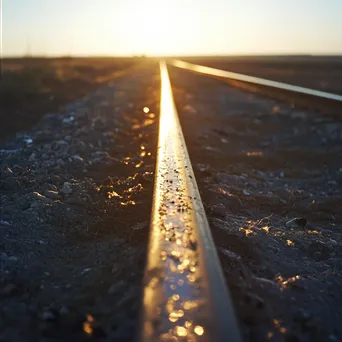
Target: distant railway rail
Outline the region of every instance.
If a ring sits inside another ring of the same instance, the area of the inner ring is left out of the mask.
[[[178,60],[171,60],[168,63],[179,68],[206,75],[216,77],[222,80],[227,80],[234,83],[233,85],[249,90],[257,92],[261,92],[272,97],[276,97],[284,100],[288,100],[308,107],[314,107],[322,111],[333,110],[332,115],[342,117],[341,113],[342,107],[342,95],[329,93],[322,91],[289,84],[242,74],[191,63]]]

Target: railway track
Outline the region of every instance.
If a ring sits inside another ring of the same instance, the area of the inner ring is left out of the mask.
[[[161,89],[158,150],[153,203],[147,264],[145,272],[143,303],[141,318],[140,341],[242,341],[228,289],[226,287],[222,272],[192,168],[173,97],[171,85],[165,61],[160,63]],[[277,90],[292,96],[297,93],[311,100],[318,98],[322,102],[340,106],[342,102],[342,96],[233,73],[179,61],[169,63],[174,66],[207,75],[235,80],[249,84],[255,84],[264,88]]]
[[[30,135],[17,139],[19,148],[2,150],[4,165],[4,219],[1,223],[6,250],[1,254],[3,281],[0,315],[0,340],[25,341],[47,336],[57,341],[74,340],[128,341],[183,341],[336,341],[342,336],[339,321],[342,305],[340,294],[342,279],[339,275],[342,256],[341,214],[338,208],[341,202],[342,125],[339,114],[340,96],[317,93],[296,96],[296,91],[246,82],[235,74],[232,79],[219,77],[226,71],[209,69],[213,75],[203,75],[201,66],[161,62],[159,68],[153,63],[143,64],[133,75],[111,84],[63,114],[47,116]],[[284,223],[299,215],[307,219],[309,224],[287,229]],[[249,90],[277,98],[284,96],[284,102],[253,95]],[[336,120],[310,109],[326,109]],[[297,100],[309,110],[292,106]]]
[[[306,107],[320,110],[329,114],[336,118],[341,118],[340,113],[342,109],[342,95],[330,93],[298,86],[246,75],[227,71],[190,63],[178,60],[171,60],[169,64],[179,68],[220,79],[225,81],[234,86],[253,92],[258,93]]]
[[[161,103],[159,129],[158,151],[153,204],[148,258],[144,281],[145,285],[143,304],[142,341],[181,340],[216,341],[240,341],[236,320],[220,266],[190,161],[173,99],[172,90],[165,62],[160,63],[161,80]]]

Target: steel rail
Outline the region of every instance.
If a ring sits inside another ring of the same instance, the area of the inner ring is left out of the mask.
[[[148,254],[145,272],[139,341],[149,342],[156,341],[205,341],[240,342],[241,339],[229,293],[225,283],[219,261],[194,175],[173,99],[172,90],[165,61],[160,63],[161,85],[160,116],[158,150]]]
[[[186,62],[180,60],[176,60],[169,63],[180,68],[186,69],[202,73],[219,77],[227,78],[250,83],[281,89],[303,94],[310,95],[327,99],[342,102],[342,95],[335,94],[293,85],[261,78],[227,71],[199,65],[194,64]]]
[[[342,95],[334,94],[326,92],[293,85],[252,76],[236,73],[214,68],[190,63],[179,60],[172,60],[167,62],[179,68],[185,69],[199,73],[213,76],[242,82],[246,83],[260,86],[271,89],[277,89],[287,93],[298,94],[303,95],[311,99],[315,98],[321,100],[332,102],[340,107],[338,107],[340,110],[342,103]]]

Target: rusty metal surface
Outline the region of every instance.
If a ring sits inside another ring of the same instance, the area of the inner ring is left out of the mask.
[[[342,95],[335,94],[293,85],[261,78],[227,71],[204,66],[194,64],[186,62],[179,60],[174,60],[169,62],[170,64],[180,68],[189,70],[208,75],[240,81],[263,86],[271,88],[275,88],[280,89],[286,91],[323,99],[333,101],[340,103],[342,102]]]
[[[223,276],[195,179],[174,103],[171,86],[165,62],[161,62],[161,101],[158,152],[152,213],[148,258],[145,272],[140,341],[232,341],[236,342],[241,341],[233,308]]]

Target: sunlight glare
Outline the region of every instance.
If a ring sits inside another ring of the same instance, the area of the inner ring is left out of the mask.
[[[142,54],[159,54],[168,53],[175,49],[176,40],[174,38],[182,35],[182,29],[178,22],[182,16],[177,5],[171,1],[167,0],[162,1],[158,0],[147,0],[140,2],[134,2],[133,6],[130,9],[130,14],[129,19],[121,25],[122,33],[124,36],[127,43],[134,47],[134,51],[141,51]]]

